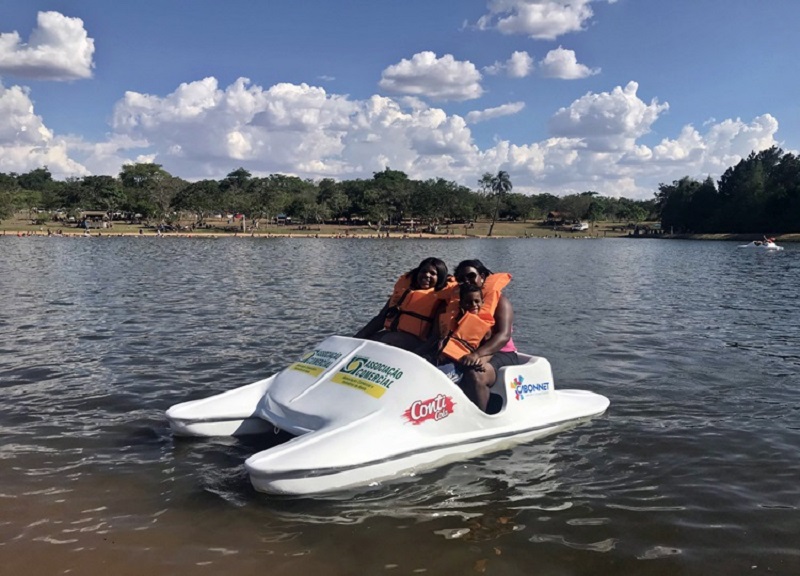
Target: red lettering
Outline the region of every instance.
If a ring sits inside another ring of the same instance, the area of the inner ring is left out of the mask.
[[[428,420],[433,420],[437,421],[447,417],[454,411],[454,403],[452,397],[440,394],[433,398],[422,400],[416,400],[412,404],[403,414],[407,421],[414,425],[418,425]]]

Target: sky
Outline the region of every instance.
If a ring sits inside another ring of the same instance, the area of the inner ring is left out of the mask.
[[[650,200],[659,187],[684,177],[716,179],[750,153],[774,146],[797,155],[800,145],[799,2],[795,0],[233,0],[0,0],[0,173],[23,173],[46,166],[56,179],[119,174],[124,163],[153,162],[185,180],[220,179],[240,167],[259,177],[282,173],[312,180],[369,178],[388,167],[415,179],[443,178],[476,189],[481,175],[506,170],[517,193],[558,195],[594,191],[606,196]]]

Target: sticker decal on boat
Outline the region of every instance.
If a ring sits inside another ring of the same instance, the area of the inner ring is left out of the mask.
[[[376,398],[380,398],[391,385],[403,376],[403,371],[398,368],[372,360],[366,357],[354,356],[338,373],[334,375],[331,381],[358,389]]]
[[[293,363],[288,368],[317,377],[343,355],[337,352],[316,349],[312,351],[305,353],[298,362]]]
[[[533,384],[528,384],[524,383],[524,377],[520,375],[511,382],[510,387],[514,391],[516,400],[524,400],[528,396],[548,392],[550,388],[550,382],[545,382]]]
[[[407,421],[414,425],[419,425],[424,422],[430,420],[437,421],[447,417],[454,412],[454,403],[452,397],[440,394],[433,398],[415,401],[403,414]]]

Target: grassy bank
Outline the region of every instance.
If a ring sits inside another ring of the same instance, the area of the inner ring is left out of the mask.
[[[236,235],[314,237],[356,237],[375,238],[380,236],[419,238],[454,238],[487,237],[491,222],[479,221],[469,225],[440,225],[435,233],[406,231],[397,227],[382,228],[380,232],[374,228],[362,226],[324,224],[279,226],[273,225],[268,226],[260,225],[258,229],[245,232],[224,220],[209,220],[205,228],[165,232],[164,235],[181,236],[231,236]],[[622,223],[597,222],[586,231],[572,232],[566,227],[545,226],[538,222],[502,222],[495,223],[492,233],[492,237],[560,237],[564,238],[609,237],[627,236],[628,231]],[[19,215],[0,222],[0,234],[30,233],[39,235],[61,231],[66,235],[83,235],[84,229],[61,222],[34,223],[28,216]],[[94,228],[90,230],[92,235],[140,235],[156,235],[155,227],[113,221],[111,228]],[[180,224],[188,226],[188,222]]]
[[[164,236],[241,236],[342,237],[371,238],[383,237],[402,238],[454,238],[487,237],[491,222],[479,221],[469,225],[440,225],[435,233],[405,231],[397,227],[382,228],[380,232],[374,228],[362,226],[323,224],[278,226],[274,225],[266,226],[262,225],[255,231],[242,232],[241,228],[230,223],[226,220],[207,220],[208,227],[187,230],[164,232]],[[503,221],[495,223],[491,237],[542,238],[610,238],[627,237],[632,230],[625,223],[602,221],[591,224],[589,230],[579,232],[571,231],[568,226],[548,226],[538,222],[510,222]],[[65,235],[77,236],[84,234],[84,229],[61,222],[34,223],[26,214],[19,214],[15,217],[0,221],[0,235],[32,234],[45,236],[49,231],[55,234],[59,229]],[[90,231],[93,236],[102,235],[157,235],[156,229],[150,226],[120,222],[113,222],[112,228],[95,228]],[[657,238],[670,239],[723,240],[746,242],[762,239],[762,234],[666,234]],[[788,234],[769,234],[779,242],[800,242],[800,233]],[[182,222],[185,227],[190,222]]]

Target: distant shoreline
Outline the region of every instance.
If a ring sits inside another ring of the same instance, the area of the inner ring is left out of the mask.
[[[800,242],[800,233],[778,234],[769,230],[748,234],[669,234],[656,221],[636,224],[612,221],[590,221],[588,230],[572,230],[572,224],[548,224],[536,220],[517,221],[499,220],[493,224],[487,220],[479,220],[465,224],[440,224],[432,229],[395,226],[388,230],[382,225],[380,232],[373,226],[346,224],[277,225],[272,224],[242,231],[224,220],[218,222],[210,221],[200,228],[184,222],[175,230],[159,232],[154,226],[120,221],[107,222],[108,227],[93,227],[88,230],[91,237],[121,237],[208,238],[316,238],[374,240],[382,239],[451,240],[512,238],[567,239],[629,238],[639,240],[712,240],[733,241],[745,243],[760,240],[765,236],[774,237],[777,243],[788,242]],[[34,223],[30,218],[18,215],[0,223],[0,236],[13,237],[59,235],[72,238],[85,236],[84,229],[64,222]]]
[[[485,234],[428,233],[420,232],[407,233],[395,231],[383,232],[371,231],[345,232],[304,230],[235,232],[214,230],[161,232],[151,229],[143,229],[139,231],[92,228],[87,235],[82,229],[72,227],[64,229],[52,227],[42,230],[33,230],[26,228],[9,228],[0,230],[0,237],[64,237],[68,238],[101,237],[128,237],[199,238],[213,239],[224,238],[303,238],[368,240],[391,239],[455,240],[462,239],[486,239],[491,240],[508,238],[523,239],[583,239],[626,238],[640,240],[706,240],[748,242],[762,239],[764,234],[668,234],[650,235],[608,234],[606,230],[598,230],[593,234],[561,231],[539,230],[534,233],[513,234],[505,233],[489,236]],[[775,239],[776,243],[787,243],[800,242],[800,232],[787,234],[766,234]]]
[[[232,232],[160,232],[148,230],[141,233],[128,231],[122,232],[116,232],[112,230],[94,229],[87,233],[70,229],[61,233],[54,232],[23,230],[6,230],[0,231],[0,236],[15,237],[52,237],[71,238],[106,237],[189,238],[300,238],[377,240],[382,239],[434,239],[439,240],[481,238],[510,238],[510,236],[486,236],[449,234],[451,235],[417,233],[409,234],[398,233],[364,234],[343,234],[319,232],[310,233],[301,231],[283,233],[259,232],[236,233]]]

